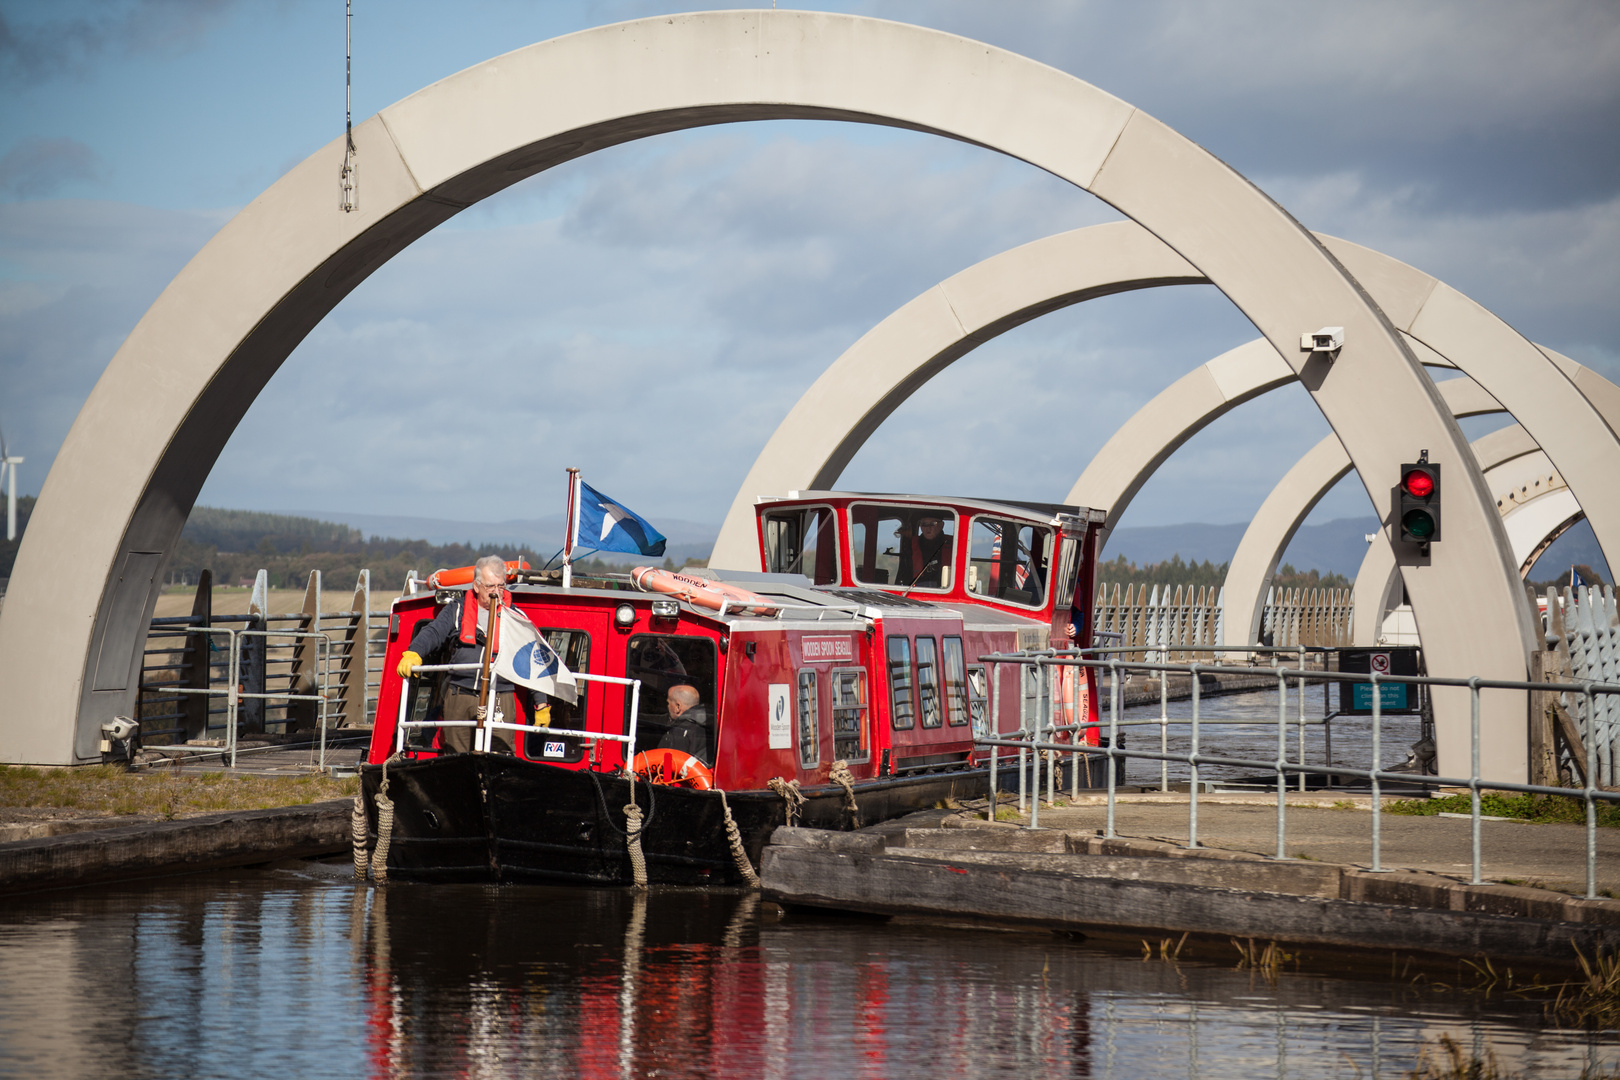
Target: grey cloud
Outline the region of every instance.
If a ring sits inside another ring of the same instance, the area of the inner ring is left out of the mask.
[[[48,196],[75,181],[95,180],[105,174],[104,163],[89,146],[75,139],[30,137],[22,140],[0,157],[0,195],[26,199]]]
[[[0,82],[16,85],[36,85],[77,74],[105,53],[116,52],[126,55],[145,53],[171,54],[195,47],[220,17],[236,5],[235,0],[101,0],[88,4],[57,4],[28,7],[14,2],[0,5]],[[43,10],[49,13],[44,19],[34,17]]]

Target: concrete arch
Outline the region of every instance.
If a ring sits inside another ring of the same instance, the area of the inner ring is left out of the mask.
[[[1406,452],[1379,437],[1392,424],[1444,465],[1467,461],[1467,446],[1435,390],[1387,316],[1318,240],[1239,174],[1167,126],[1081,80],[1016,55],[948,34],[860,17],[795,12],[731,11],[653,18],[586,31],[521,49],[449,77],[388,108],[355,128],[361,181],[359,212],[338,213],[332,188],[344,148],[338,139],[292,170],[223,228],[164,291],[116,354],[76,420],[43,487],[0,621],[0,700],[7,703],[0,754],[12,761],[69,762],[95,759],[99,724],[135,701],[142,639],[162,573],[201,483],[245,410],[292,348],[359,282],[423,234],[471,204],[561,162],[647,135],[723,122],[783,118],[838,119],[900,126],[971,142],[1035,165],[1103,199],[1159,237],[1234,301],[1297,371],[1365,477],[1389,475]],[[1486,490],[1474,483],[1448,487],[1446,558],[1402,567],[1410,594],[1469,633],[1440,634],[1430,651],[1435,670],[1522,674],[1537,637]],[[1485,705],[1486,771],[1510,779],[1526,775],[1523,695],[1497,694]],[[1347,341],[1336,363],[1298,351],[1299,334],[1325,324],[1344,325]],[[1466,723],[1461,694],[1439,702],[1442,730],[1454,736]],[[51,566],[63,551],[73,551],[81,572],[62,582]]]
[[[1231,561],[1224,584],[1223,645],[1245,645],[1257,642],[1266,593],[1284,551],[1305,518],[1334,485],[1352,470],[1352,463],[1337,436],[1330,433],[1298,460],[1271,491],[1250,522]],[[1505,411],[1500,403],[1469,378],[1457,378],[1437,384],[1454,417],[1461,418]]]

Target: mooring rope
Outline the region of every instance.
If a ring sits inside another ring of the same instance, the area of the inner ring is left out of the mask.
[[[746,884],[751,888],[759,888],[760,880],[745,850],[739,830],[731,814],[725,792],[717,788],[721,801],[728,841],[734,861]]]
[[[385,760],[382,766],[382,778],[375,798],[378,840],[371,858],[373,878],[377,884],[387,884],[387,859],[392,837],[394,818],[394,804],[386,797],[390,782],[387,773],[389,763],[398,759],[396,755]]]
[[[365,807],[364,795],[361,791],[355,796],[351,813],[351,840],[355,881],[364,881],[368,879],[370,859],[367,845],[369,828]]]
[[[633,885],[636,890],[645,890],[647,886],[647,873],[645,859],[641,846],[642,812],[638,804],[632,801],[624,810],[627,826],[627,848],[632,867]]]
[[[858,807],[853,790],[854,778],[848,767],[847,761],[841,759],[833,762],[829,774],[829,780],[843,788],[845,795],[846,808],[853,820],[853,827],[857,829],[861,827],[860,816]]]
[[[780,777],[771,777],[768,782],[769,788],[785,801],[786,807],[786,824],[790,827],[796,827],[801,814],[801,809],[806,800],[799,788],[798,780],[785,781]]]

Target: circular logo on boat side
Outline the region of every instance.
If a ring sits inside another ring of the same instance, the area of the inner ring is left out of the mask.
[[[542,642],[536,641],[527,643],[520,648],[514,657],[512,664],[514,672],[524,679],[536,679],[556,675],[559,661],[556,653]]]

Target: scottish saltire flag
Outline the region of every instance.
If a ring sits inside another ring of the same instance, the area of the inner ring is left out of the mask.
[[[577,701],[577,686],[573,676],[560,657],[522,613],[509,607],[501,609],[500,646],[494,665],[497,674],[511,683],[519,684],[572,704]]]
[[[1571,571],[1571,588],[1579,588],[1587,584],[1576,568],[1572,566]]]
[[[576,503],[574,546],[601,551],[614,551],[647,556],[661,556],[665,554],[666,538],[642,518],[580,480]]]

